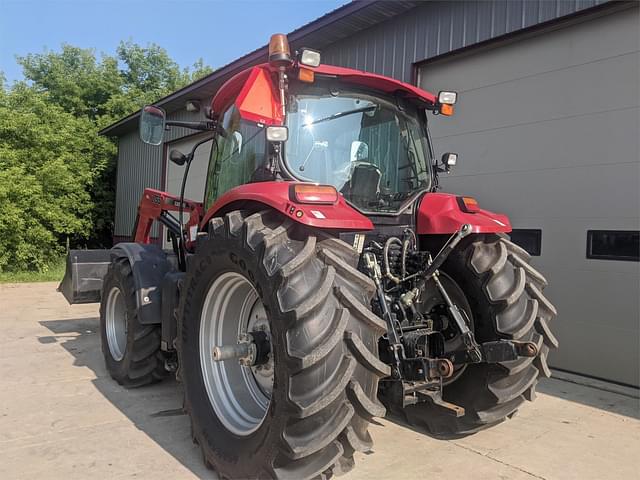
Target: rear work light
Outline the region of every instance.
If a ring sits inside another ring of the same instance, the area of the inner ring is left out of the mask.
[[[438,95],[438,102],[442,104],[446,104],[453,105],[457,102],[457,92],[449,91],[440,91]]]
[[[304,184],[293,184],[290,188],[290,198],[293,202],[308,204],[335,204],[338,200],[338,193],[334,186],[328,185]]]
[[[456,197],[460,208],[463,212],[470,213],[475,213],[480,211],[479,205],[476,199],[472,197]]]
[[[266,137],[268,141],[273,142],[283,142],[287,141],[288,137],[288,128],[285,126],[269,126],[266,130]]]
[[[321,56],[319,51],[314,50],[306,48],[302,48],[299,58],[300,64],[305,65],[311,67],[318,67],[321,62]]]

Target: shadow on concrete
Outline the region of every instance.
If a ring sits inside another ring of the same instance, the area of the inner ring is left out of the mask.
[[[620,389],[627,390],[632,393],[617,392],[608,390],[605,383],[604,389],[597,386],[586,385],[565,379],[556,379],[552,377],[551,379],[545,379],[539,382],[537,389],[538,393],[549,395],[566,400],[631,418],[640,419],[640,400],[637,395],[637,392],[630,388]]]
[[[52,336],[43,336],[38,339],[42,343],[58,343],[74,356],[74,365],[91,369],[97,377],[93,382],[95,386],[107,399],[124,413],[135,425],[197,476],[201,478],[216,478],[214,473],[205,467],[198,447],[191,442],[189,420],[182,410],[182,388],[174,379],[166,380],[159,384],[128,390],[120,386],[110,378],[106,371],[100,346],[99,329],[99,320],[95,318],[80,318],[67,320],[43,321],[39,323],[52,332]],[[561,380],[545,379],[538,384],[538,392],[632,418],[640,418],[640,401],[632,396],[615,393]],[[404,419],[396,415],[390,415],[387,419],[397,424],[439,440],[446,440],[460,437],[447,438],[430,435],[426,430],[407,424]]]
[[[79,318],[64,320],[43,321],[38,322],[51,331],[52,335],[38,337],[39,342],[46,344],[57,343],[74,356],[74,366],[87,367],[92,370],[97,378],[92,381],[97,390],[131,420],[134,425],[191,471],[199,478],[217,479],[215,473],[205,467],[199,448],[191,440],[189,419],[182,411],[183,395],[181,386],[172,377],[160,383],[135,389],[125,389],[112,380],[105,369],[103,356],[100,345],[99,326],[99,318]]]

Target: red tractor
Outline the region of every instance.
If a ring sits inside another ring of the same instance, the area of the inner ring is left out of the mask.
[[[211,133],[187,154],[171,151],[170,160],[186,168],[180,197],[146,188],[139,208],[133,243],[121,243],[107,251],[71,251],[61,290],[71,303],[99,302],[102,346],[108,371],[117,382],[129,388],[149,384],[174,373],[184,386],[184,408],[190,417],[194,441],[201,447],[205,462],[225,478],[320,478],[352,469],[354,452],[371,450],[369,422],[391,410],[436,436],[465,435],[496,424],[513,415],[524,401],[533,399],[538,376],[548,377],[547,354],[558,343],[548,328],[557,311],[542,293],[546,279],[529,264],[529,254],[509,240],[510,222],[506,216],[483,210],[473,198],[438,192],[438,175],[456,164],[457,156],[449,152],[436,162],[427,124],[428,114],[452,115],[455,92],[431,93],[387,77],[320,64],[320,53],[305,48],[291,56],[285,35],[272,36],[268,62],[238,73],[219,89],[203,122],[168,121],[160,107],[146,106],[140,116],[141,140],[160,145],[165,128],[174,125]],[[196,147],[213,138],[203,203],[184,199],[184,186]],[[159,221],[171,234],[173,249],[166,251],[149,241],[153,221]]]

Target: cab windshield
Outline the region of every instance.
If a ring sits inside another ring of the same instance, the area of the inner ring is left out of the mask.
[[[430,157],[424,124],[424,113],[408,102],[347,88],[336,82],[318,80],[313,85],[303,84],[292,85],[287,117],[289,137],[285,147],[285,162],[291,174],[301,180],[333,185],[342,193],[346,200],[361,210],[372,212],[397,212],[415,193],[431,187]]]

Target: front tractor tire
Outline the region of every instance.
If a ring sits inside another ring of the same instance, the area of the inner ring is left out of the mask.
[[[195,255],[189,261],[181,303],[178,345],[180,372],[185,392],[185,408],[191,419],[193,439],[201,448],[205,463],[223,478],[285,478],[300,479],[323,478],[348,471],[353,465],[354,451],[368,451],[373,444],[368,429],[371,418],[386,414],[376,396],[379,378],[389,375],[389,367],[378,360],[378,339],[384,331],[384,323],[369,310],[374,284],[356,269],[358,255],[346,244],[336,239],[323,237],[273,211],[250,214],[243,211],[233,211],[224,217],[211,220],[206,235],[200,237]],[[270,344],[268,360],[259,365],[240,364],[238,358],[214,359],[212,352],[216,347],[233,347],[246,333],[267,332]]]
[[[547,283],[543,275],[531,266],[529,254],[506,237],[494,235],[481,235],[470,238],[450,255],[442,270],[455,281],[464,293],[472,313],[476,340],[480,343],[504,339],[536,343],[539,355],[495,364],[470,364],[458,379],[443,387],[443,398],[447,401],[465,407],[465,415],[459,418],[446,413],[429,403],[421,403],[404,408],[404,412],[409,423],[426,428],[433,435],[446,437],[467,435],[499,423],[513,416],[524,401],[534,399],[536,385],[540,376],[548,378],[551,374],[547,362],[548,351],[559,346],[549,327],[556,314],[556,309],[541,292]]]
[[[144,325],[140,323],[135,296],[135,286],[131,267],[127,256],[115,255],[103,280],[103,285],[100,308],[100,321],[101,343],[107,371],[119,384],[129,388],[138,387],[157,382],[165,378],[169,373],[165,367],[165,360],[160,348],[160,325]]]

